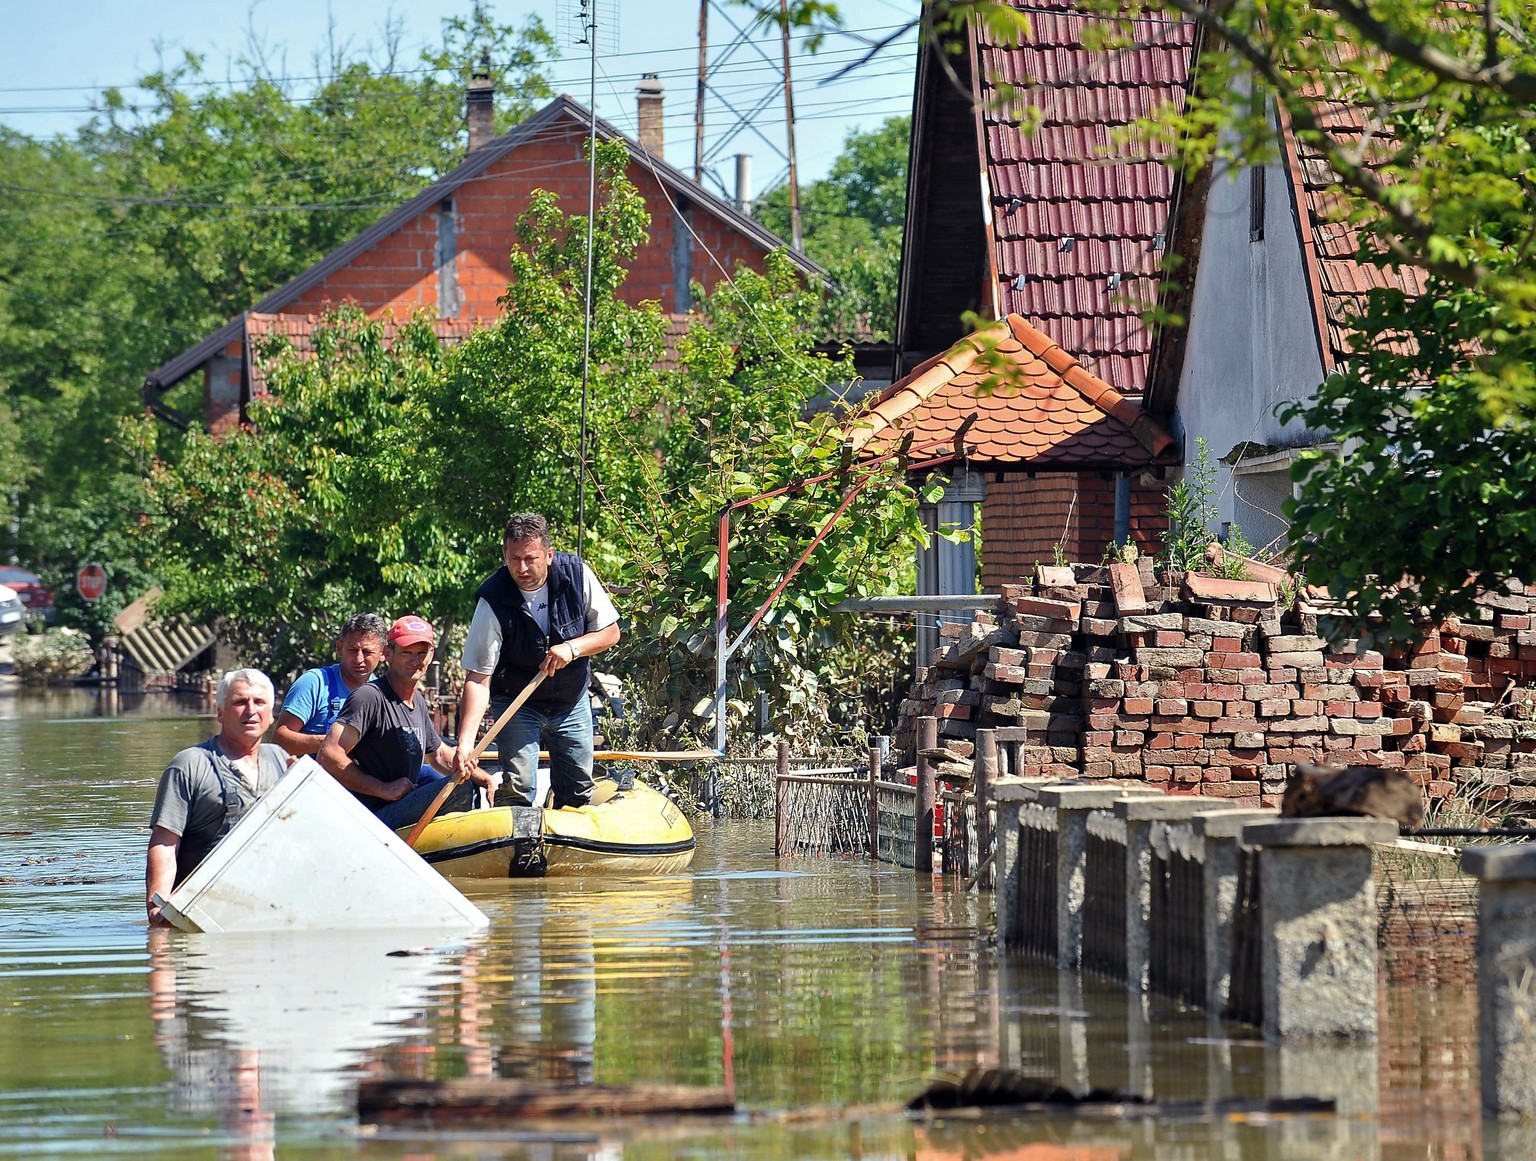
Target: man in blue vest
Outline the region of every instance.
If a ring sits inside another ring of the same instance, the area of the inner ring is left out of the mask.
[[[555,807],[586,804],[592,793],[593,723],[588,697],[590,657],[619,642],[618,612],[596,576],[576,555],[553,551],[546,519],[534,513],[511,516],[504,532],[503,565],[482,584],[463,653],[465,683],[458,716],[457,768],[468,765],[488,707],[494,721],[540,671],[545,679],[501,733],[496,742],[506,778],[497,803],[531,805],[541,741],[549,751],[551,785]]]

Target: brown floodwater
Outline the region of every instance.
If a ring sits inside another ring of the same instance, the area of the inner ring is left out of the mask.
[[[1000,957],[989,943],[991,896],[961,893],[953,882],[868,863],[773,859],[771,823],[701,821],[699,854],[687,875],[638,881],[561,880],[461,883],[493,921],[485,937],[454,942],[407,933],[249,937],[148,933],[143,919],[142,878],[146,824],[158,774],[169,754],[211,733],[209,720],[164,698],[125,699],[112,717],[93,693],[0,697],[0,1155],[67,1157],[669,1158],[1013,1158],[1019,1161],[1107,1161],[1125,1158],[1509,1158],[1536,1156],[1536,1133],[1486,1122],[1476,1112],[1476,1005],[1463,976],[1436,977],[1433,962],[1382,985],[1389,1027],[1377,1046],[1273,1048],[1248,1030],[1024,958]],[[359,1127],[353,1106],[360,1077],[532,1077],[578,1084],[733,1085],[741,1115],[722,1121],[453,1132]],[[1127,1088],[1158,1100],[1161,1113],[1125,1119],[991,1117],[916,1123],[895,1110],[932,1078],[982,1065],[1019,1069],[1076,1088]],[[1337,1098],[1339,1115],[1286,1117],[1209,1111],[1205,1101],[1301,1094]]]

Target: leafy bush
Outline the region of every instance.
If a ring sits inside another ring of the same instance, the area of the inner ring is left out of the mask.
[[[55,627],[37,635],[27,634],[15,639],[12,651],[16,674],[24,683],[37,684],[68,680],[84,675],[94,665],[94,657],[87,634],[79,630],[65,627]]]

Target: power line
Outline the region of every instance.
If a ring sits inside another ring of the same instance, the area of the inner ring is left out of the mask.
[[[48,86],[0,86],[0,93],[55,92],[104,92],[108,90],[186,91],[198,88],[226,87],[233,90],[257,84],[266,84],[278,89],[291,84],[328,84],[349,75],[345,71],[337,73],[270,77],[256,74],[240,79],[201,79],[161,85],[149,90],[141,85],[142,77],[133,81],[112,85],[91,84]],[[643,58],[649,60],[675,53],[694,53],[697,47],[691,44],[685,47],[642,50],[605,54],[605,59]],[[440,74],[457,77],[448,68],[424,67],[416,69],[394,69],[369,73],[372,78],[409,78]],[[834,30],[826,35],[857,37],[865,35],[887,34],[901,27],[907,20],[891,24],[866,28]],[[532,62],[529,68],[540,69],[564,62],[564,58],[556,55]],[[807,42],[820,33],[791,34],[792,42]],[[831,59],[833,54],[817,52],[808,59]],[[867,51],[867,46],[847,50],[849,54]],[[692,75],[688,69],[682,69],[678,75]],[[65,107],[58,110],[64,112],[81,110]],[[642,71],[658,71],[648,67]]]

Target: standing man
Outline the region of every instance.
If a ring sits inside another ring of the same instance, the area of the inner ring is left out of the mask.
[[[280,710],[274,741],[296,757],[316,754],[349,696],[372,678],[384,654],[388,629],[383,619],[374,613],[355,614],[344,624],[335,645],[338,664],[307,670],[290,686]]]
[[[214,694],[219,732],[205,742],[176,753],[161,777],[152,813],[146,872],[146,905],[151,926],[166,926],[154,897],[167,898],[251,806],[284,775],[289,757],[280,747],[260,742],[272,722],[274,699],[273,683],[257,669],[243,668],[225,673]]]
[[[431,804],[446,777],[455,770],[455,751],[443,743],[433,724],[429,707],[419,688],[434,654],[435,634],[431,625],[419,616],[398,618],[387,634],[386,670],[378,680],[365,684],[349,697],[317,753],[318,762],[392,830],[415,824]],[[466,783],[445,803],[444,811],[465,810],[472,806],[473,787]],[[476,769],[470,778],[494,792],[500,777]]]
[[[510,775],[504,801],[531,806],[541,739],[549,750],[554,806],[584,805],[592,795],[593,721],[587,695],[591,656],[615,645],[620,637],[617,611],[593,572],[575,555],[552,550],[546,519],[536,514],[512,515],[504,529],[503,566],[482,584],[461,660],[466,673],[459,714],[458,762],[468,763],[488,706],[496,718],[540,671],[546,678],[498,737],[502,769]]]

